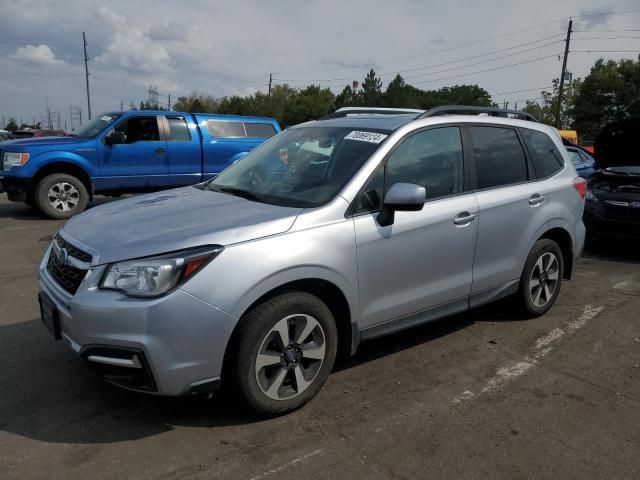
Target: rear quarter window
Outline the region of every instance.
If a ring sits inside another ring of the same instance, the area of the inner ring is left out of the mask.
[[[472,138],[473,154],[476,165],[477,189],[493,188],[515,184],[527,181],[528,177],[527,172],[526,158],[522,146],[514,129],[491,126],[475,126],[468,128]]]
[[[208,120],[207,123],[207,129],[212,137],[241,138],[246,138],[246,135],[243,122],[237,121]]]
[[[539,131],[523,128],[521,132],[523,136],[531,157],[537,178],[546,178],[556,173],[561,170],[564,164],[564,160],[552,139],[545,133]]]
[[[271,123],[253,123],[245,122],[244,125],[246,132],[247,137],[254,138],[270,138],[276,134],[276,131],[274,127]]]

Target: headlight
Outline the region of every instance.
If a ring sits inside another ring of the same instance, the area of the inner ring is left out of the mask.
[[[591,189],[587,189],[585,197],[586,202],[587,201],[598,201],[597,197],[595,195],[592,191]]]
[[[135,297],[157,297],[165,294],[186,280],[219,254],[224,248],[220,246],[210,246],[202,248],[193,249],[155,257],[120,262],[109,265],[100,283],[100,288],[120,291],[124,294]]]
[[[24,165],[28,161],[30,157],[30,153],[19,153],[5,152],[3,158],[3,170],[6,171],[15,166],[20,166]]]

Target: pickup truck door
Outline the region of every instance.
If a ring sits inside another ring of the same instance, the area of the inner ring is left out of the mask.
[[[141,115],[127,117],[119,122],[113,129],[126,134],[126,143],[110,145],[103,141],[101,150],[100,167],[100,177],[96,182],[96,190],[142,190],[168,187],[168,167],[167,144],[164,133],[159,122],[159,115]]]
[[[191,116],[180,115],[166,115],[162,119],[166,133],[169,167],[168,178],[170,186],[181,186],[192,185],[200,182],[202,178],[202,144],[197,124],[192,120]]]

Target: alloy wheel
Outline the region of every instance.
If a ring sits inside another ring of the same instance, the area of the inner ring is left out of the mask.
[[[264,395],[273,400],[286,400],[297,396],[304,392],[312,383],[320,370],[325,357],[325,333],[320,323],[314,317],[304,314],[294,314],[279,320],[268,332],[261,343],[255,362],[255,374],[258,386]]]
[[[559,261],[555,254],[551,252],[544,252],[538,259],[533,267],[529,283],[529,290],[532,303],[537,307],[543,307],[551,300],[558,286],[559,278]]]
[[[80,194],[76,187],[67,182],[60,182],[51,186],[47,194],[47,198],[50,205],[56,210],[62,212],[67,212],[76,208],[80,200]]]

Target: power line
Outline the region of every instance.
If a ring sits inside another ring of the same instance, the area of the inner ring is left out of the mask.
[[[486,53],[464,58],[436,64],[427,65],[409,69],[399,70],[386,72],[379,74],[380,76],[391,75],[397,73],[404,73],[426,69],[453,64],[487,56],[511,50],[536,43],[563,35],[564,34],[557,34],[530,42]],[[555,44],[560,42],[560,40],[551,42],[528,49],[481,62],[468,65],[466,66],[474,66],[478,64],[501,59],[527,52]],[[336,81],[351,80],[353,77],[340,77],[342,78],[324,79],[310,79],[312,80],[322,82],[331,82]],[[294,81],[307,81],[304,79],[284,79],[276,78],[276,80],[285,82]],[[449,70],[464,68],[464,66],[451,69]],[[443,71],[433,73],[441,73],[448,70],[441,70]]]
[[[530,89],[513,91],[506,92],[502,92],[490,94],[493,98],[493,96],[498,96],[517,93],[521,93],[533,91],[542,91],[553,87],[551,84],[550,86],[538,87]]]
[[[571,53],[636,53],[640,54],[640,50],[636,49],[637,50],[571,50]]]
[[[640,32],[640,29],[587,29],[585,30],[574,30],[574,33],[607,33],[628,32]]]
[[[573,40],[607,40],[628,39],[640,39],[640,36],[618,36],[614,37],[582,37],[576,38]]]

